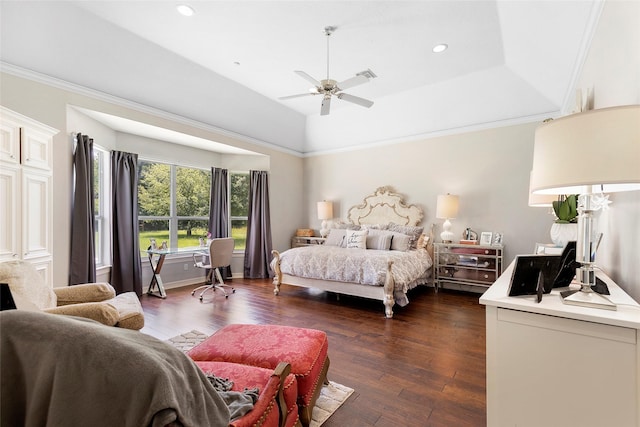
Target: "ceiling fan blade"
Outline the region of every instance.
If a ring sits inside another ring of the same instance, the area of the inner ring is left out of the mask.
[[[345,90],[352,87],[368,82],[370,80],[364,75],[357,75],[353,77],[352,77],[336,84],[340,90]]]
[[[307,72],[296,70],[298,71],[293,71],[301,77],[313,84],[313,85],[317,87],[321,87],[322,86],[320,82],[306,73]]]
[[[354,103],[364,107],[369,108],[374,104],[374,102],[366,99],[351,95],[344,93],[340,93],[336,95],[339,99]]]
[[[283,100],[301,97],[304,97],[312,95],[317,95],[317,93],[314,93],[310,92],[308,93],[298,94],[280,97],[277,99]]]
[[[328,115],[330,111],[331,96],[325,96],[322,102],[320,115]]]

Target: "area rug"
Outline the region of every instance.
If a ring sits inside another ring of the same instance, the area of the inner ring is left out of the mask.
[[[312,413],[312,419],[309,427],[319,427],[345,402],[354,391],[353,389],[329,380],[329,384],[323,386]],[[193,329],[192,331],[182,334],[167,340],[172,345],[184,352],[189,350],[207,338],[208,335]]]

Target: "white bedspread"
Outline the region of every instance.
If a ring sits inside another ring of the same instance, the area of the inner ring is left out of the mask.
[[[400,305],[406,305],[405,298],[398,298],[418,284],[425,283],[432,265],[432,261],[427,251],[423,249],[413,250],[405,252],[399,251],[360,249],[348,249],[335,246],[316,245],[295,248],[284,251],[280,255],[281,260],[280,267],[283,274],[307,278],[376,286],[384,286],[388,261],[393,260],[392,272],[395,283],[395,300]],[[274,267],[275,259],[270,265]]]

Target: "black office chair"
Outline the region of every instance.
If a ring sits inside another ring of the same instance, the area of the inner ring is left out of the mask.
[[[212,239],[209,245],[209,255],[203,255],[201,261],[197,261],[196,256],[198,255],[194,254],[194,267],[208,269],[207,280],[207,284],[198,287],[192,291],[192,297],[200,289],[204,288],[199,297],[201,302],[203,299],[203,295],[209,290],[215,291],[217,289],[221,290],[227,299],[229,295],[224,288],[228,286],[234,294],[235,290],[232,286],[225,284],[221,274],[219,268],[229,266],[231,263],[232,255],[234,250],[235,242],[232,237],[222,238]],[[205,258],[208,258],[209,262],[205,264]]]

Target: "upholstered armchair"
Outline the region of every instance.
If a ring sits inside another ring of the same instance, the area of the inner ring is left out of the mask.
[[[107,283],[99,283],[83,284],[60,288],[51,288],[47,285],[31,263],[24,261],[10,261],[0,263],[0,283],[8,283],[18,309],[31,310],[37,310],[54,314],[61,314],[88,318],[106,325],[138,330],[144,326],[144,315],[139,299],[133,291],[116,295],[113,287]]]

